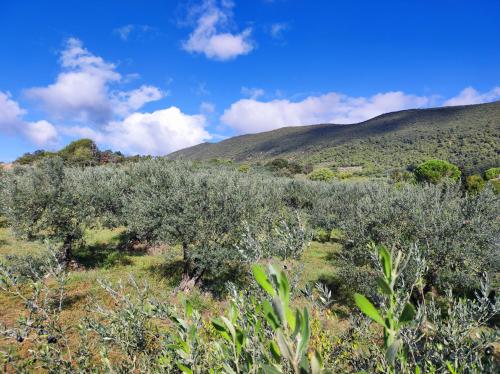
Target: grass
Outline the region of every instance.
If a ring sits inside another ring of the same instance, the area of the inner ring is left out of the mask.
[[[70,272],[67,285],[67,302],[61,316],[68,325],[74,325],[87,314],[86,307],[90,303],[108,304],[110,300],[107,294],[98,283],[99,280],[115,283],[122,282],[125,286],[131,276],[140,284],[147,283],[154,296],[166,299],[176,304],[180,301],[174,291],[180,281],[182,265],[181,249],[177,247],[170,247],[166,253],[153,255],[142,252],[125,252],[117,263],[107,261],[110,255],[118,251],[123,240],[124,229],[109,230],[103,229],[88,231],[85,236],[85,246],[75,251],[75,257],[82,266]],[[330,277],[335,274],[335,267],[332,259],[339,248],[339,244],[313,242],[306,251],[302,260],[294,264],[294,268],[300,271],[299,287],[303,287],[306,283],[313,282]],[[41,242],[28,242],[15,238],[10,229],[4,225],[0,230],[0,259],[8,255],[26,256],[43,252],[46,248],[46,244]],[[0,291],[0,324],[12,325],[23,312],[23,306],[17,298]],[[196,290],[189,296],[207,314],[219,313],[225,306],[224,300],[216,299],[207,293]]]

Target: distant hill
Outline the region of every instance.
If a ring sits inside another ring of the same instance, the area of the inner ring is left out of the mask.
[[[325,164],[332,166],[344,166],[361,165],[366,171],[382,171],[417,164],[428,158],[440,158],[458,165],[468,173],[479,172],[491,167],[500,165],[500,101],[492,103],[455,107],[407,110],[385,114],[361,123],[346,125],[328,124],[294,127],[287,127],[267,132],[238,136],[216,143],[205,143],[172,153],[168,157],[174,159],[208,160],[216,158],[244,162],[255,162],[268,161],[275,158],[284,158],[304,163]]]

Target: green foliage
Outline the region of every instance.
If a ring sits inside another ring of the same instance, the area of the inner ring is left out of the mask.
[[[273,170],[285,169],[289,166],[288,160],[280,158],[277,158],[268,163],[267,166]]]
[[[482,177],[479,175],[471,175],[466,178],[466,187],[468,192],[471,193],[477,193],[484,189],[486,184]]]
[[[457,181],[460,179],[461,173],[459,169],[454,165],[446,161],[440,160],[429,160],[419,165],[415,170],[415,176],[419,182],[426,182],[436,184],[442,181],[448,180]]]
[[[321,227],[328,231],[335,227],[342,230],[343,235],[340,241],[343,247],[338,260],[341,264],[338,278],[342,292],[349,293],[356,291],[371,297],[375,296],[374,282],[375,278],[373,271],[378,264],[366,250],[366,246],[372,241],[405,251],[416,245],[418,253],[427,260],[427,268],[425,275],[426,281],[433,286],[441,285],[441,292],[451,287],[458,293],[471,295],[479,286],[482,272],[494,273],[499,269],[497,239],[500,227],[495,223],[500,209],[497,196],[488,188],[477,194],[464,196],[459,185],[443,186],[403,184],[396,189],[393,185],[374,183],[343,184],[337,183],[320,185],[310,211],[310,222],[315,227]],[[414,261],[411,260],[403,275],[408,284],[412,282]],[[454,274],[443,282],[443,274]]]
[[[354,297],[356,304],[361,311],[367,316],[383,327],[384,331],[384,346],[389,367],[389,372],[395,372],[395,360],[398,359],[403,368],[406,364],[406,356],[403,349],[403,343],[400,334],[401,329],[404,325],[409,323],[415,318],[416,312],[412,304],[407,301],[401,301],[398,297],[396,290],[396,284],[400,275],[406,264],[402,263],[402,252],[398,252],[396,257],[383,246],[378,246],[377,250],[383,276],[376,279],[382,293],[387,299],[385,310],[379,310],[364,296],[360,294],[355,294]]]
[[[269,266],[269,276],[267,276],[262,268],[254,265],[253,270],[255,278],[258,283],[262,288],[272,299],[272,303],[268,301],[264,301],[262,308],[266,320],[273,330],[275,335],[274,341],[270,344],[269,348],[272,356],[279,361],[285,361],[291,368],[293,373],[297,374],[306,373],[321,373],[322,361],[321,356],[315,351],[310,360],[307,356],[310,337],[310,329],[309,314],[306,308],[302,312],[298,309],[294,310],[290,308],[290,289],[288,280],[284,273],[276,270],[273,266]],[[270,365],[269,367],[265,366],[265,370],[272,373],[282,373],[280,365]]]
[[[335,178],[335,174],[331,169],[325,168],[322,168],[314,170],[308,176],[309,179],[315,181],[323,181],[327,182],[331,181]]]
[[[500,179],[493,179],[488,182],[493,186],[493,188],[496,194],[500,193]]]
[[[135,181],[129,188],[123,205],[124,220],[131,234],[139,239],[154,243],[160,242],[182,245],[184,254],[184,276],[183,287],[201,282],[203,278],[208,279],[225,278],[220,269],[231,270],[259,259],[277,255],[278,243],[303,236],[300,227],[300,219],[283,204],[278,186],[272,184],[268,181],[221,169],[195,169],[194,165],[157,160],[134,165],[130,169],[130,178]],[[300,242],[292,248],[304,247]]]
[[[330,236],[329,232],[322,228],[319,228],[315,230],[313,236],[313,240],[323,243],[327,242],[330,240]]]
[[[238,171],[244,173],[248,173],[250,170],[250,165],[246,164],[243,164],[238,167]]]
[[[72,142],[62,149],[56,152],[50,152],[43,150],[38,150],[32,153],[27,153],[15,160],[15,164],[20,165],[31,165],[46,158],[59,157],[64,160],[65,165],[78,166],[87,166],[111,163],[119,163],[127,160],[132,161],[137,161],[138,156],[129,157],[125,157],[119,152],[114,152],[110,150],[100,151],[94,141],[90,139],[81,139]]]
[[[185,300],[180,310],[161,297],[153,297],[147,283],[138,283],[131,277],[127,286],[121,282],[116,285],[103,281],[98,282],[111,301],[103,305],[91,300],[88,306],[89,312],[84,319],[73,324],[64,324],[61,313],[70,298],[65,294],[68,274],[58,262],[53,251],[46,253],[27,276],[20,276],[19,269],[9,263],[0,263],[0,288],[23,302],[26,309],[15,326],[0,329],[0,335],[11,342],[10,348],[0,347],[3,369],[8,372],[31,372],[42,371],[62,373],[84,372],[213,373],[268,373],[383,372],[414,373],[427,372],[498,372],[498,363],[494,361],[492,344],[498,339],[498,332],[491,323],[500,310],[499,298],[492,294],[486,277],[476,299],[454,298],[450,291],[444,300],[420,300],[416,311],[408,302],[412,292],[405,289],[401,271],[409,263],[400,252],[395,256],[383,247],[371,247],[378,252],[380,278],[378,284],[382,297],[377,304],[360,295],[355,297],[358,308],[384,329],[384,339],[382,345],[379,333],[354,314],[350,319],[348,328],[338,336],[330,329],[320,329],[317,311],[312,313],[304,301],[293,299],[290,282],[284,273],[271,266],[267,272],[260,266],[253,266],[254,278],[264,293],[259,294],[249,289],[232,292],[228,300],[228,312],[216,318],[203,318],[190,301]],[[28,358],[16,354],[28,347],[30,351]],[[416,282],[411,285],[421,290],[424,284]],[[419,275],[426,266],[423,262],[418,268]],[[314,348],[319,346],[325,355],[321,355]]]
[[[24,167],[11,173],[4,190],[6,207],[4,213],[16,234],[29,239],[40,237],[50,238],[62,242],[62,257],[67,260],[71,259],[72,245],[82,237],[82,223],[85,218],[85,210],[78,206],[73,181],[68,175],[60,158],[48,158],[41,160],[35,167]]]
[[[491,168],[485,171],[484,176],[486,180],[490,180],[498,178],[500,175],[500,167],[494,167],[496,168]]]

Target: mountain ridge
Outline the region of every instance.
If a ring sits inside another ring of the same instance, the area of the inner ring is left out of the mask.
[[[216,143],[203,143],[171,153],[167,157],[173,159],[206,160],[216,158],[232,160],[238,162],[264,162],[274,158],[285,158],[297,161],[314,163],[330,163],[334,166],[359,164],[370,170],[378,171],[403,167],[430,158],[442,158],[455,163],[468,172],[476,172],[500,164],[500,101],[490,103],[460,106],[419,109],[410,109],[382,114],[363,122],[351,124],[321,124],[301,126],[289,126],[270,131],[236,136]]]

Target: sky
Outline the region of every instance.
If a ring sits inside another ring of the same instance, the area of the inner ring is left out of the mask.
[[[500,100],[500,0],[416,0],[378,1],[350,0],[195,0],[191,1],[157,0],[50,0],[0,0],[0,161],[10,162],[24,153],[39,149],[56,150],[73,140],[85,137],[94,139],[101,149],[119,150],[127,154],[162,155],[206,141],[213,142],[237,135],[272,130],[280,127],[324,123],[357,123],[386,112],[414,108],[472,104]]]

